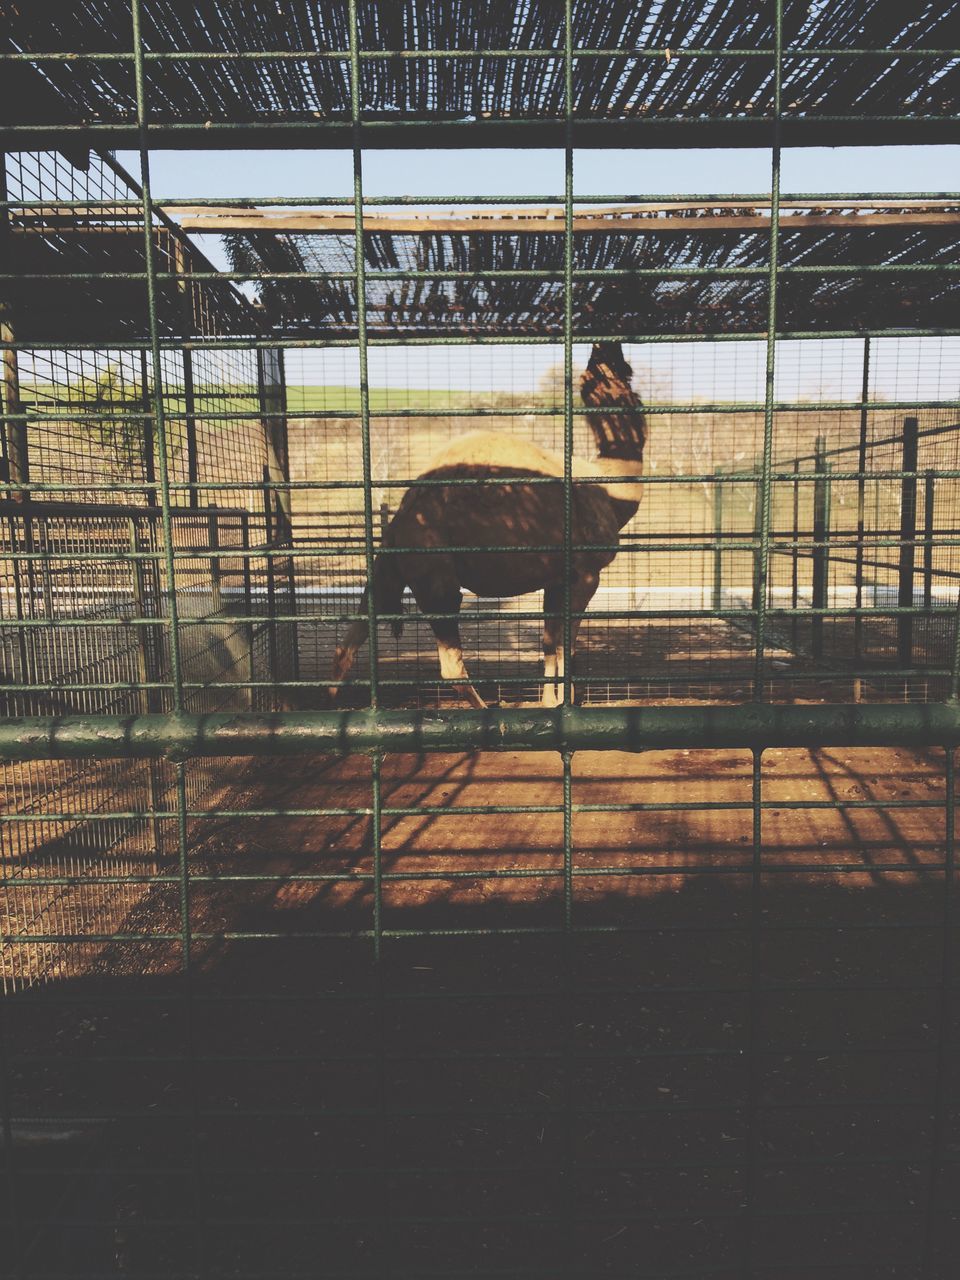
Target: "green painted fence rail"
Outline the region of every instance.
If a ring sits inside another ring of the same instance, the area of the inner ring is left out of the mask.
[[[88,716],[17,718],[0,721],[0,759],[120,758],[299,755],[311,752],[423,752],[481,750],[540,751],[690,749],[760,749],[775,747],[960,745],[960,705],[952,702],[909,705],[776,705],[611,707],[412,711],[370,710],[258,714],[245,713],[145,715],[128,718]]]

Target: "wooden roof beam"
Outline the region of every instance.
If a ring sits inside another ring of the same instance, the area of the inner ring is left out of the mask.
[[[354,234],[353,214],[332,214],[325,211],[271,212],[262,210],[208,209],[192,212],[170,206],[167,211],[177,218],[183,231],[219,233],[237,231],[307,234]],[[770,230],[769,213],[758,211],[740,213],[723,211],[702,216],[676,216],[658,211],[654,214],[646,211],[610,216],[593,212],[573,215],[574,233],[621,234],[705,234],[722,231]],[[488,213],[480,216],[454,216],[366,215],[363,228],[370,234],[407,235],[448,234],[563,234],[563,220],[552,217]],[[793,230],[871,230],[883,227],[919,228],[928,227],[960,227],[960,208],[955,206],[911,209],[783,213],[779,226]]]

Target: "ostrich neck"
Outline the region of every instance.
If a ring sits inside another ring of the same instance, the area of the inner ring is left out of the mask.
[[[589,363],[581,378],[580,390],[584,405],[593,410],[587,417],[597,443],[598,457],[604,459],[637,462],[642,461],[646,435],[646,423],[641,400],[632,387],[632,371],[624,357],[619,343],[597,343],[593,348]]]
[[[643,496],[643,486],[640,478],[644,472],[641,458],[628,459],[620,457],[615,458],[598,454],[593,461],[573,459],[573,475],[579,478],[588,478],[599,483],[616,505],[620,528],[636,513]],[[604,485],[601,480],[605,477],[618,482]]]
[[[598,459],[642,463],[645,440],[644,421],[642,411],[626,414],[606,414],[590,415],[590,423],[596,438]]]

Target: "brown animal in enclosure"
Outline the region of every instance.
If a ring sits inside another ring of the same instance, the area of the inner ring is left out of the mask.
[[[419,479],[481,480],[480,485],[411,485],[384,535],[383,546],[391,551],[376,557],[371,588],[375,613],[401,614],[403,590],[408,586],[436,636],[441,673],[474,708],[486,705],[471,683],[464,665],[458,619],[429,616],[459,614],[463,587],[479,596],[506,597],[544,590],[544,706],[554,706],[561,702],[565,664],[563,620],[557,615],[564,609],[564,485],[527,483],[527,477],[564,477],[564,459],[508,434],[474,433],[455,441],[433,459]],[[570,525],[572,550],[569,589],[571,659],[583,612],[598,589],[600,572],[614,560],[620,531],[636,512],[643,492],[639,480],[647,431],[643,405],[631,385],[632,372],[619,343],[596,343],[580,382],[580,395],[587,407],[610,410],[587,415],[599,449],[596,459],[573,459]],[[368,621],[354,621],[335,655],[333,678],[345,681],[369,632]],[[582,477],[618,479],[617,485]],[[491,550],[458,550],[489,545]],[[581,550],[590,545],[612,549]],[[488,483],[503,476],[503,484]]]

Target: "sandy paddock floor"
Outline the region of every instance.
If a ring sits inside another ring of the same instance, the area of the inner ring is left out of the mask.
[[[185,981],[180,939],[113,942],[87,974],[6,1000],[17,1214],[30,1247],[27,1273],[391,1275],[740,1275],[746,1258],[756,1280],[955,1276],[957,1167],[948,1163],[940,1180],[930,1270],[920,1273],[936,1128],[948,1158],[957,1151],[958,1058],[948,1053],[937,1099],[940,1032],[956,1023],[955,991],[943,996],[946,827],[942,752],[771,749],[762,758],[762,866],[753,874],[752,758],[745,752],[580,753],[574,758],[573,804],[674,804],[675,811],[573,814],[572,934],[565,939],[561,814],[467,815],[462,806],[560,805],[563,775],[557,755],[512,753],[388,757],[382,777],[385,807],[443,811],[383,816],[382,963],[374,965],[371,822],[368,816],[224,817],[223,809],[369,806],[371,765],[364,758],[261,761],[243,767],[232,799],[191,825],[190,972]],[[152,936],[180,931],[180,884],[153,887],[124,928]],[[791,800],[843,807],[789,809]]]

